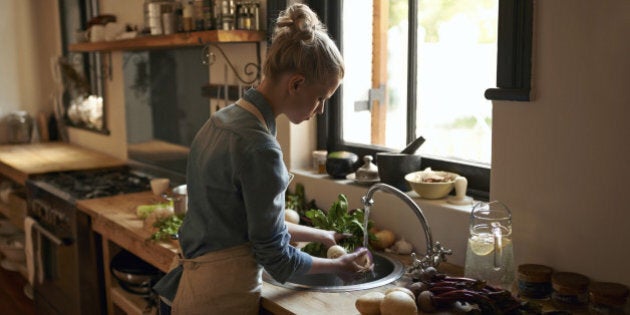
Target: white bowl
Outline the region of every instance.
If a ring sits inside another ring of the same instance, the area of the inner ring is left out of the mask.
[[[405,176],[405,179],[416,193],[422,198],[427,199],[440,199],[445,197],[450,193],[454,186],[454,181],[459,175],[455,173],[441,171],[423,170],[425,171],[420,171],[409,173]]]

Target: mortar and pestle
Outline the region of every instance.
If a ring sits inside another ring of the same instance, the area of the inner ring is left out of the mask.
[[[411,188],[405,179],[405,175],[407,174],[421,169],[421,156],[413,154],[425,141],[424,137],[420,136],[409,144],[400,153],[390,152],[380,152],[376,154],[376,162],[381,183],[382,182],[393,186],[404,192],[412,190]]]

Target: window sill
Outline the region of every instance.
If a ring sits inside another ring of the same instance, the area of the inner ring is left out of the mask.
[[[357,183],[349,179],[332,179],[329,175],[316,173],[315,171],[306,169],[294,169],[290,171],[298,178],[308,178],[317,182],[322,185],[326,185],[330,184],[339,185],[345,187],[351,191],[357,190],[358,191],[365,191],[371,186]],[[442,199],[432,200],[420,198],[420,197],[413,189],[412,191],[404,192],[410,197],[422,208],[426,206],[443,208],[451,210],[464,212],[468,214],[474,200],[468,205],[457,205],[449,203],[446,198]],[[295,179],[292,183],[296,183]],[[338,186],[330,186],[334,188]]]

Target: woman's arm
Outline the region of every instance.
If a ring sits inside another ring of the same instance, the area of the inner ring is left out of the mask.
[[[336,244],[336,240],[337,241],[342,238],[342,235],[334,231],[330,231],[324,230],[302,225],[286,222],[287,227],[291,237],[291,242],[318,242],[323,244],[327,248]]]

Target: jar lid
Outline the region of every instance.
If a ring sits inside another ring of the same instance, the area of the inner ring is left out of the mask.
[[[519,279],[529,282],[541,283],[542,282],[548,282],[550,281],[553,270],[552,268],[544,265],[534,264],[522,264],[518,266],[518,273]]]
[[[591,300],[595,303],[614,306],[622,306],[626,304],[626,300],[630,292],[629,288],[623,284],[608,282],[594,282],[589,285],[589,293]]]
[[[552,286],[554,290],[561,294],[579,294],[584,293],[587,291],[590,280],[585,276],[581,274],[569,272],[557,272],[552,274]]]

